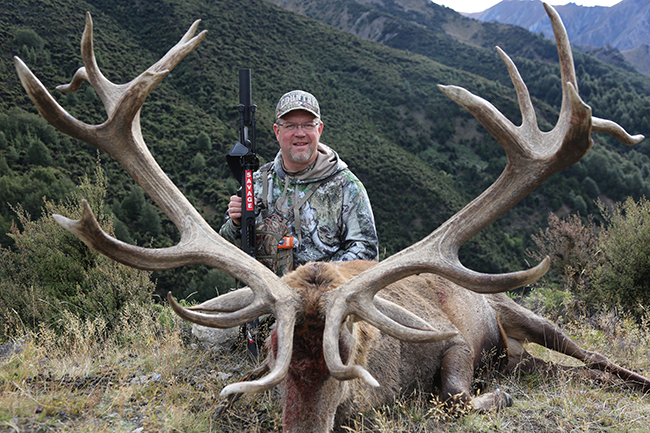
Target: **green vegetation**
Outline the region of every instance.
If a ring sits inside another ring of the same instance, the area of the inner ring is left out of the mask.
[[[647,313],[650,302],[650,203],[647,199],[642,199],[638,203],[629,198],[623,203],[618,204],[611,209],[603,209],[604,217],[606,221],[606,230],[599,236],[600,246],[603,262],[595,274],[595,283],[599,296],[608,307],[622,307],[623,311],[629,311],[639,317]]]
[[[62,205],[49,201],[44,202],[44,213],[39,220],[33,222],[26,210],[20,206],[15,209],[17,218],[23,229],[13,226],[9,236],[14,240],[14,247],[10,249],[0,248],[0,341],[25,329],[36,331],[42,327],[60,331],[66,327],[71,316],[80,321],[99,319],[105,321],[108,331],[125,308],[150,303],[154,286],[148,273],[124,266],[87,248],[79,239],[56,223],[51,214],[59,214],[72,219],[80,219],[80,197],[86,198],[106,233],[112,233],[110,218],[104,212],[105,178],[99,168],[95,174],[97,183],[91,184],[88,178],[83,179],[78,189]]]
[[[644,198],[637,202],[629,198],[624,202],[608,207],[599,202],[603,223],[598,226],[591,217],[585,221],[575,214],[563,220],[553,214],[549,215],[549,227],[533,237],[539,249],[529,253],[537,261],[548,255],[552,260],[552,268],[548,275],[541,280],[542,285],[554,284],[567,291],[571,303],[561,299],[565,295],[559,294],[559,304],[563,304],[569,313],[593,312],[600,309],[624,311],[638,319],[647,315],[650,301],[650,202]]]

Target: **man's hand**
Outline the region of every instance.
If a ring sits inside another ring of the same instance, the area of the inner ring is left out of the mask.
[[[241,225],[242,207],[242,198],[236,195],[231,195],[228,207],[228,214],[230,218],[235,225],[239,226]]]

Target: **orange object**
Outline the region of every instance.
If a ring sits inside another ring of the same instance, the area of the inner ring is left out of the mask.
[[[286,236],[282,238],[281,238],[278,243],[278,248],[281,249],[292,249],[294,246],[294,238],[290,236]]]

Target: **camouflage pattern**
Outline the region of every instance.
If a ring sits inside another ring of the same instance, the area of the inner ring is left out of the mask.
[[[280,99],[276,107],[276,119],[279,119],[291,111],[298,110],[304,110],[309,112],[319,119],[320,119],[320,112],[319,103],[313,95],[307,92],[299,90],[294,90],[283,95]]]
[[[268,169],[268,189],[267,193],[268,209],[263,208],[262,192],[263,186],[261,170],[254,174],[254,189],[257,202],[263,209],[258,218],[258,222],[272,214],[277,214],[286,221],[291,236],[295,237],[293,255],[296,267],[310,261],[378,260],[378,240],[371,205],[365,188],[359,179],[347,168],[347,164],[341,160],[335,152],[323,144],[319,144],[319,151],[325,149],[330,156],[331,170],[315,170],[320,176],[313,178],[304,175],[293,177],[283,171],[281,153],[276,156],[275,161],[264,166]],[[323,182],[300,208],[301,231],[298,237],[294,224],[294,199],[300,201],[315,182]],[[240,242],[239,228],[228,217],[219,234],[233,243]],[[297,246],[299,237],[302,241]]]
[[[293,270],[293,253],[291,249],[285,250],[279,248],[279,243],[282,238],[289,235],[289,231],[287,227],[277,215],[271,215],[256,225],[256,258],[268,268],[278,275],[282,276]]]

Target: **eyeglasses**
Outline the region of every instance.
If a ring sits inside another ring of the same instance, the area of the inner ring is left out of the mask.
[[[289,122],[279,123],[275,123],[279,126],[288,131],[296,131],[298,127],[302,127],[303,131],[307,132],[311,132],[315,130],[321,123],[317,121],[310,121],[312,122],[299,123]]]

